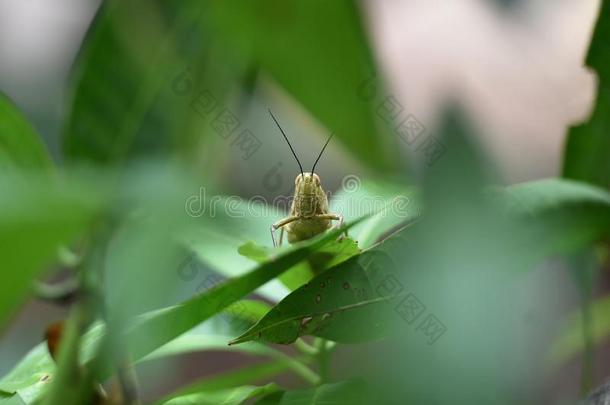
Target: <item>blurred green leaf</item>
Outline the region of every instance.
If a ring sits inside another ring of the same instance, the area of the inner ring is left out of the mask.
[[[5,405],[26,405],[22,398],[21,398],[17,395],[15,395],[7,397],[2,394],[0,394],[0,404]]]
[[[560,332],[549,349],[548,354],[549,365],[553,367],[559,366],[580,353],[582,353],[585,347],[585,340],[582,325],[583,319],[581,310],[576,310],[568,316]],[[610,334],[610,319],[608,315],[610,312],[610,296],[605,296],[592,302],[590,310],[591,312],[591,339],[594,346],[598,346],[606,342]]]
[[[536,345],[536,329],[523,327],[522,313],[514,308],[530,305],[533,297],[524,286],[524,273],[515,271],[514,260],[520,261],[521,252],[513,248],[521,235],[484,195],[484,190],[496,181],[493,167],[488,165],[476,144],[476,127],[458,107],[449,106],[434,132],[447,150],[441,158],[424,170],[421,191],[423,213],[417,224],[405,229],[374,248],[385,259],[379,267],[386,275],[383,283],[373,284],[372,290],[381,295],[399,295],[390,302],[382,316],[395,323],[391,325],[393,333],[369,351],[358,350],[358,362],[353,363],[354,373],[365,373],[367,380],[383,398],[379,403],[467,403],[504,404],[517,403],[536,381],[534,376]],[[377,318],[367,317],[357,321],[371,327]],[[376,358],[383,358],[383,363],[376,364]],[[534,296],[539,299],[541,292],[537,290]]]
[[[380,180],[370,181],[362,181],[357,177],[348,176],[344,180],[341,190],[330,199],[331,211],[341,213],[347,220],[360,217],[371,213],[371,216],[353,228],[350,232],[350,236],[358,242],[358,246],[362,249],[369,248],[398,226],[414,222],[421,214],[421,204],[418,200],[417,192],[413,187],[407,188],[403,185]]]
[[[109,165],[118,164],[130,159],[180,156],[192,159],[200,158],[199,141],[212,131],[205,113],[195,106],[203,93],[208,91],[214,101],[214,117],[220,112],[230,90],[237,87],[245,69],[244,62],[225,54],[224,59],[218,58],[216,47],[200,18],[208,4],[196,1],[161,1],[138,0],[129,2],[111,1],[102,3],[93,23],[84,40],[73,75],[74,92],[63,134],[63,148],[68,160],[86,160]],[[204,151],[211,158],[203,164],[212,164],[218,160],[205,147]]]
[[[251,355],[267,357],[274,360],[269,372],[279,372],[285,370],[292,370],[298,374],[302,373],[304,367],[295,360],[276,350],[259,344],[244,345],[237,347],[227,346],[228,336],[210,334],[206,331],[195,330],[181,336],[162,346],[148,355],[136,361],[137,364],[192,352],[209,351],[227,351]],[[48,354],[46,343],[41,343],[34,348],[6,375],[0,379],[0,394],[11,397],[17,394],[28,404],[32,403],[40,394],[46,386],[56,376],[56,368],[55,363]],[[97,350],[99,343],[105,332],[104,326],[98,324],[90,329],[83,338],[80,360],[83,364],[91,361]],[[219,386],[205,385],[210,388]]]
[[[268,378],[285,371],[288,367],[289,362],[285,360],[277,360],[272,362],[257,364],[250,366],[246,366],[210,377],[204,378],[202,381],[196,382],[169,395],[163,400],[158,403],[164,403],[164,401],[175,397],[204,391],[221,390],[239,386]]]
[[[248,386],[244,386],[220,390],[214,390],[190,394],[174,398],[162,403],[166,405],[215,405],[219,404],[228,405],[238,405],[249,399],[269,394],[277,391],[278,387],[274,384],[268,384],[262,387]]]
[[[368,390],[364,381],[355,379],[341,382],[325,384],[315,388],[299,390],[284,391],[270,394],[255,403],[257,405],[287,405],[298,404],[321,405],[354,405],[376,403],[370,399]]]
[[[55,365],[48,352],[46,344],[40,344],[30,351],[19,363],[15,368],[0,380],[0,392],[4,394],[11,395],[18,393],[21,390],[27,389],[33,386],[38,385],[41,389],[44,384],[55,371]]]
[[[52,169],[53,164],[40,138],[34,129],[23,115],[18,109],[7,97],[0,93],[0,172],[15,169],[48,171]]]
[[[282,213],[273,207],[256,201],[248,201],[234,197],[205,195],[207,190],[203,190],[197,200],[192,200],[189,206],[190,211],[203,217],[208,216],[212,219],[206,221],[183,237],[186,245],[204,264],[209,265],[213,270],[228,277],[233,277],[241,275],[255,268],[257,264],[238,253],[239,248],[249,241],[255,243],[259,246],[271,245],[271,236],[269,230],[271,224],[282,218]],[[275,281],[262,287],[258,292],[270,300],[277,301],[284,297],[288,291]],[[198,270],[193,267],[192,272]]]
[[[216,29],[216,33],[228,49],[238,49],[260,69],[262,74],[268,74],[342,141],[354,155],[370,167],[381,170],[396,168],[398,160],[390,145],[392,138],[380,137],[372,105],[359,93],[360,87],[376,73],[375,65],[371,54],[357,3],[346,0],[330,1],[318,0],[305,2],[268,0],[252,3],[230,0],[210,2],[209,24]]]
[[[35,277],[56,260],[59,247],[70,242],[76,237],[84,232],[101,210],[104,200],[101,194],[101,188],[95,189],[82,183],[51,181],[45,176],[16,177],[6,176],[0,178],[0,242],[0,253],[5,271],[0,286],[0,329],[30,288]]]
[[[575,253],[595,243],[610,237],[610,193],[602,189],[582,182],[558,179],[547,179],[510,186],[495,196],[501,204],[509,217],[517,222],[524,232],[521,246],[533,252],[532,263],[553,255]]]
[[[563,176],[592,183],[605,188],[610,188],[610,118],[610,49],[607,44],[607,40],[610,35],[610,3],[602,0],[598,17],[586,61],[586,65],[594,70],[598,76],[597,88],[598,92],[596,102],[588,121],[570,129],[564,154]]]

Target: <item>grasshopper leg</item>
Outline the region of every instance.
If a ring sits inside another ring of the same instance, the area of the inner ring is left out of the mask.
[[[321,219],[325,219],[339,221],[337,225],[333,225],[332,230],[337,229],[342,227],[344,223],[344,219],[343,215],[339,214],[320,214],[322,215],[317,215],[316,218]],[[347,237],[347,231],[345,231],[343,235],[339,238]]]
[[[344,216],[341,214],[337,214],[339,215],[335,215],[339,218],[336,220],[340,221],[332,228],[336,229],[341,228],[344,224]],[[345,230],[345,231],[339,239],[341,239],[348,236],[347,230]]]
[[[337,226],[339,228],[343,227],[344,223],[344,216],[341,214],[339,214],[339,222]],[[346,238],[348,237],[348,233],[347,229],[346,229],[343,234],[340,238],[341,239],[345,237]]]
[[[290,216],[271,225],[270,230],[272,238],[273,245],[274,247],[278,246],[275,237],[275,231],[279,228],[283,228],[281,229],[280,242],[280,246],[283,238],[283,231],[284,231],[283,227],[288,224],[295,221],[296,220],[300,218],[296,216]]]

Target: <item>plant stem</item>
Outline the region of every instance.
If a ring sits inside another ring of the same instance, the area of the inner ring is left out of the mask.
[[[320,338],[316,338],[315,345],[318,351],[317,356],[319,368],[320,380],[320,384],[330,381],[331,377],[331,347],[326,339]]]
[[[593,347],[591,305],[594,279],[596,274],[597,264],[594,252],[590,251],[585,251],[570,258],[573,274],[579,287],[581,299],[581,307],[582,321],[581,328],[584,345],[582,361],[581,382],[581,396],[586,397],[592,388],[594,359]]]
[[[294,343],[296,348],[302,353],[306,355],[314,357],[318,355],[318,349],[314,347],[307,343],[306,341],[301,338],[298,338]]]
[[[296,374],[300,376],[307,381],[313,385],[318,385],[321,381],[321,377],[307,366],[304,362],[297,358],[294,358],[283,353],[283,352],[276,350],[272,350],[271,356],[281,361],[285,362],[286,366],[292,370]]]

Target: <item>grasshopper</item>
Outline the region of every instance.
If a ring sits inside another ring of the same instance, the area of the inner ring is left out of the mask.
[[[321,185],[320,177],[315,173],[315,168],[324,151],[334,134],[330,136],[324,145],[313,166],[311,172],[304,172],[296,153],[273,113],[269,110],[271,116],[287,143],[299,166],[300,174],[296,176],[294,195],[289,216],[273,224],[270,228],[273,246],[281,246],[285,231],[290,244],[311,238],[324,232],[333,227],[331,221],[339,221],[337,227],[341,227],[344,219],[342,215],[333,214],[329,212],[329,205],[327,196]],[[276,241],[275,232],[280,229],[279,245]]]

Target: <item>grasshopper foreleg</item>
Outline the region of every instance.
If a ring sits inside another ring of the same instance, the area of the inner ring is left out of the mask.
[[[330,230],[334,230],[342,227],[344,223],[344,219],[343,215],[339,214],[319,214],[321,215],[316,215],[315,218],[320,219],[325,219],[339,221],[338,224],[332,226]],[[343,235],[339,238],[347,237],[348,236],[347,231],[345,231]]]
[[[283,227],[288,224],[295,221],[296,220],[300,218],[297,216],[290,216],[271,225],[270,229],[273,245],[274,247],[278,246],[278,245],[275,238],[275,231],[279,228],[281,228],[281,231],[279,245],[281,246],[284,231]]]
[[[328,219],[339,221],[337,224],[333,225],[332,230],[338,229],[342,227],[344,224],[344,216],[341,214],[328,214],[329,218]],[[346,237],[348,236],[347,232],[346,230],[340,238]]]

